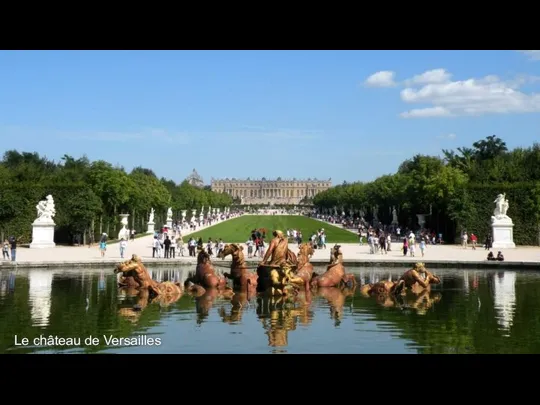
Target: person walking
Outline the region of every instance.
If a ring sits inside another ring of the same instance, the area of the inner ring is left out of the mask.
[[[107,248],[107,240],[102,238],[100,242],[100,253],[102,258],[105,257],[106,252]]]
[[[170,249],[171,241],[169,238],[168,233],[165,237],[163,244],[164,246],[164,258],[170,258]]]
[[[407,237],[404,237],[403,240],[403,246],[402,248],[404,257],[405,256],[407,256],[408,248],[408,244],[409,242]]]
[[[152,249],[153,249],[152,253],[152,257],[154,258],[159,257],[160,247],[160,243],[156,235],[154,238]]]
[[[10,248],[10,244],[7,238],[4,242],[2,250],[3,254],[3,259],[5,259],[9,260],[10,258],[9,252]]]
[[[467,231],[464,231],[462,235],[462,247],[465,249],[467,249],[468,241],[468,236]]]
[[[120,255],[122,259],[124,258],[124,254],[127,246],[127,241],[123,238],[122,238],[119,244],[120,251]]]
[[[184,252],[185,244],[181,235],[177,240],[177,243],[179,254],[180,255],[183,257],[184,256]]]
[[[248,247],[247,251],[248,255],[248,258],[252,258],[253,256],[253,241],[252,239],[248,239],[246,242],[247,247]]]
[[[386,236],[381,232],[379,239],[379,244],[381,255],[383,254],[387,254],[386,243]]]
[[[424,252],[426,248],[426,242],[424,237],[422,237],[420,241],[420,249],[422,257],[424,257]]]
[[[470,238],[472,246],[472,249],[475,250],[476,250],[477,240],[477,236],[473,233],[471,233]]]
[[[177,243],[175,238],[174,236],[171,240],[170,249],[169,247],[169,252],[170,258],[175,258],[176,251],[177,245]]]

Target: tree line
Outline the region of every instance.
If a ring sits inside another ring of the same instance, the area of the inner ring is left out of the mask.
[[[129,214],[129,228],[134,229],[139,233],[145,232],[151,208],[155,209],[155,222],[159,225],[165,223],[167,208],[172,207],[174,218],[181,219],[181,210],[188,210],[186,218],[191,218],[191,209],[196,209],[198,214],[202,206],[222,209],[231,206],[232,198],[224,193],[214,193],[208,187],[197,188],[185,181],[178,185],[170,179],[158,178],[151,169],[136,167],[128,173],[123,167],[116,167],[103,160],[91,161],[85,156],[78,159],[65,154],[58,163],[41,156],[37,153],[21,152],[10,150],[5,153],[0,163],[0,231],[2,240],[9,235],[16,236],[21,243],[31,242],[32,223],[37,215],[36,204],[50,194],[54,197],[56,213],[54,220],[56,224],[55,243],[71,242],[77,234],[86,240],[91,234],[96,238],[104,232],[114,239],[121,228],[119,213]]]
[[[499,193],[506,193],[510,206],[507,214],[514,220],[514,242],[524,245],[538,245],[540,235],[540,146],[537,142],[531,147],[509,150],[505,142],[499,137],[493,135],[473,143],[471,147],[459,147],[455,150],[442,150],[442,156],[415,155],[401,164],[396,173],[382,176],[371,182],[344,183],[319,194],[313,198],[313,204],[320,209],[343,209],[348,213],[364,210],[366,220],[371,221],[375,210],[381,223],[390,224],[392,220],[392,207],[396,207],[400,225],[415,229],[419,228],[417,214],[426,214],[426,227],[443,234],[445,242],[456,242],[463,230],[476,233],[480,238],[485,238],[491,231],[490,219],[494,208],[494,200]]]

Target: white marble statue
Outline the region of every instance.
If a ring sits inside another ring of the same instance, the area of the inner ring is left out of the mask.
[[[498,195],[494,202],[495,204],[495,208],[491,220],[493,240],[492,245],[492,249],[501,249],[516,248],[515,244],[513,240],[513,229],[514,225],[512,219],[507,214],[509,204],[504,193]]]
[[[37,217],[32,225],[32,241],[29,248],[44,248],[55,247],[54,239],[55,225],[53,218],[56,214],[55,206],[53,198],[51,195],[47,195],[46,199],[41,201],[36,205],[37,213]]]
[[[154,208],[151,208],[150,214],[149,217],[148,223],[154,223],[154,215],[155,213]]]
[[[494,215],[492,216],[492,220],[495,220],[508,219],[507,212],[509,205],[508,201],[505,196],[505,193],[501,194],[499,194],[494,202],[495,204]]]
[[[173,213],[172,211],[172,207],[169,207],[167,211],[167,218],[168,222],[170,220],[172,220]]]
[[[125,240],[129,240],[129,237],[130,233],[128,228],[127,230],[128,220],[129,214],[120,214],[121,220],[122,221],[120,221],[123,226],[118,235],[118,240],[124,239]]]
[[[37,217],[36,222],[53,222],[53,218],[56,214],[54,201],[52,195],[47,195],[46,199],[39,202],[36,207],[37,211]]]
[[[424,226],[426,222],[425,218],[425,214],[417,214],[418,222],[419,225],[421,229],[425,227]]]
[[[397,209],[396,211],[395,206],[392,211],[392,223],[397,224],[398,222]]]

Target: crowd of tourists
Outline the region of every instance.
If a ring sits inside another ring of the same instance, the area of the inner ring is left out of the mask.
[[[187,242],[184,242],[181,225],[170,229],[166,227],[155,233],[152,249],[152,258],[161,258],[172,259],[185,256],[196,257],[199,251],[204,250],[212,257],[219,255],[225,246],[225,242],[220,238],[215,239],[209,238],[205,243],[201,236],[197,239],[190,237]]]
[[[469,234],[467,230],[463,230],[461,233],[461,246],[465,249],[468,249],[469,243],[474,251],[478,245],[478,237],[472,232]],[[485,239],[483,246],[485,250],[490,250],[493,246],[493,239],[491,234],[488,234]]]
[[[416,254],[418,249],[423,258],[425,254],[426,248],[429,244],[435,244],[435,238],[432,239],[429,233],[423,230],[416,234],[412,231],[407,229],[402,237],[401,234],[401,229],[396,229],[396,242],[401,245],[400,249],[404,256],[410,255],[413,258]],[[381,228],[373,229],[371,226],[367,231],[367,242],[370,248],[370,254],[386,254],[390,251],[392,251],[392,235],[389,231],[385,231]],[[360,245],[363,245],[363,233],[361,229],[357,232],[359,233]]]

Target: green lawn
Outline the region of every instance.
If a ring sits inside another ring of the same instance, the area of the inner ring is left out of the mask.
[[[201,236],[205,243],[210,237],[214,240],[221,237],[225,243],[243,243],[248,240],[253,229],[263,228],[267,229],[268,233],[266,239],[268,242],[272,237],[271,232],[276,229],[284,232],[288,229],[296,229],[301,231],[303,235],[303,241],[307,241],[313,232],[323,227],[327,235],[327,244],[340,243],[354,243],[358,242],[358,237],[354,233],[304,216],[284,215],[246,215],[216,225],[189,235],[184,239],[185,243],[191,236],[197,239]]]

